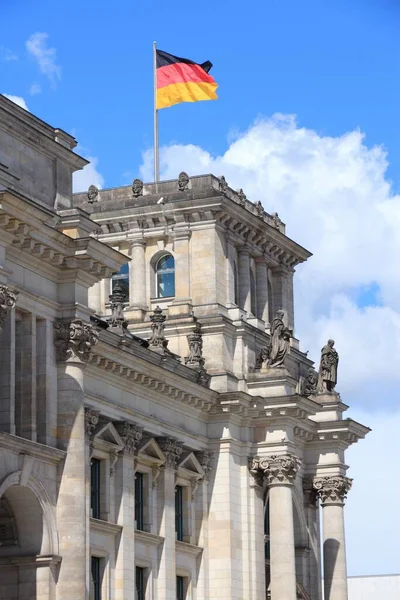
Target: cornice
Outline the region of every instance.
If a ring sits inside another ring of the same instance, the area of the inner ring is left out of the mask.
[[[144,545],[156,547],[160,546],[164,542],[164,538],[155,534],[141,530],[135,529],[135,542],[141,543]]]
[[[310,445],[327,445],[331,446],[333,442],[338,443],[342,443],[345,448],[363,438],[371,431],[369,428],[351,419],[342,419],[344,420],[330,421],[317,423],[318,427],[316,432],[310,442]]]
[[[50,464],[56,465],[65,459],[67,453],[65,451],[52,447],[48,446],[4,432],[0,432],[0,447],[16,454],[25,454]]]
[[[91,517],[90,520],[90,528],[91,532],[104,534],[109,535],[116,536],[121,532],[123,528],[119,525],[111,522],[105,521]]]
[[[203,548],[186,542],[181,541],[177,541],[176,540],[175,545],[176,552],[178,552],[187,556],[192,557],[196,557],[200,555],[203,551]]]

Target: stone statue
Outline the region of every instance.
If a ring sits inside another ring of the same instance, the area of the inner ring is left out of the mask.
[[[258,217],[263,218],[264,216],[264,209],[262,204],[261,201],[257,201],[255,205],[256,210],[257,214]]]
[[[284,311],[279,310],[272,322],[270,334],[271,336],[271,345],[270,356],[268,366],[272,368],[283,367],[285,358],[289,350],[290,343],[290,339],[292,335],[292,330],[289,330],[283,323]]]
[[[274,223],[275,228],[279,230],[282,224],[282,222],[277,212],[276,212],[272,214],[273,225]]]
[[[94,185],[90,185],[87,192],[88,202],[91,203],[97,202],[97,195],[98,197],[99,192],[98,188]]]
[[[326,345],[321,349],[321,358],[318,377],[318,382],[317,389],[318,393],[333,393],[337,380],[337,375],[339,356],[334,346],[335,342],[333,339],[329,339]]]
[[[224,176],[222,175],[219,180],[219,188],[222,193],[224,193],[226,192],[228,188],[228,184]]]
[[[185,192],[188,188],[189,182],[190,181],[189,177],[187,173],[182,171],[179,175],[178,178],[178,190],[183,192],[184,190]]]
[[[247,199],[247,197],[244,192],[243,189],[240,189],[237,193],[240,205],[244,206]]]
[[[143,181],[142,181],[139,179],[135,179],[132,184],[132,192],[134,197],[136,198],[140,196],[143,196]]]
[[[310,367],[308,370],[307,376],[303,383],[302,391],[302,395],[309,396],[315,394],[317,390],[318,375],[314,369]]]

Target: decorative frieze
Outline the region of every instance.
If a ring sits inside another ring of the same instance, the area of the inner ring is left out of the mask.
[[[3,327],[7,316],[11,309],[14,308],[19,292],[13,289],[6,285],[0,285],[0,332]]]
[[[344,476],[327,476],[325,477],[318,477],[313,480],[313,486],[321,500],[322,506],[336,504],[343,505],[352,484],[352,480]]]
[[[157,442],[159,445],[166,458],[166,467],[175,469],[177,465],[177,462],[182,453],[183,449],[183,444],[179,441],[173,438],[167,437],[157,438]]]
[[[265,476],[268,485],[291,485],[294,481],[298,470],[301,464],[300,458],[292,454],[287,454],[285,455],[273,455],[266,457],[253,457],[250,462],[250,472],[259,484]]]
[[[100,412],[90,407],[85,407],[84,412],[84,421],[85,435],[87,439],[91,439],[93,435],[95,429],[98,424],[99,420]]]
[[[126,421],[124,421],[117,423],[113,423],[124,444],[124,451],[129,454],[133,455],[134,454],[139,443],[142,439],[143,435],[143,428],[136,425],[137,424],[130,423]]]
[[[92,348],[98,341],[99,333],[92,325],[79,319],[67,320],[69,321],[59,320],[54,323],[54,342],[56,350],[56,357],[57,361],[77,360],[81,362],[85,363],[89,360]]]

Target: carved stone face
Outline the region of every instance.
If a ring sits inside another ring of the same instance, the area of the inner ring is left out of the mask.
[[[328,345],[332,348],[334,346],[335,342],[333,339],[329,339],[328,341]]]
[[[139,179],[135,179],[132,184],[132,188],[133,196],[135,197],[142,196],[143,194],[143,182]]]
[[[89,203],[93,203],[98,195],[99,191],[97,187],[93,185],[91,185],[89,186],[87,194]]]
[[[178,181],[178,188],[180,191],[184,191],[187,189],[189,182],[189,177],[186,172],[182,172],[179,174]]]

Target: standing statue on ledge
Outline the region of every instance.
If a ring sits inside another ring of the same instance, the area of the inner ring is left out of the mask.
[[[326,345],[321,349],[321,358],[318,377],[318,384],[317,389],[318,393],[333,393],[337,380],[337,375],[339,356],[334,346],[335,340],[329,339]]]
[[[279,310],[272,322],[270,336],[271,334],[271,345],[270,356],[268,364],[269,368],[283,367],[284,361],[290,346],[290,339],[292,336],[292,330],[288,329],[283,322],[284,312],[283,310]]]

